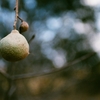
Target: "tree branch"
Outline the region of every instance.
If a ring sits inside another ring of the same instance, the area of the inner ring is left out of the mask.
[[[12,79],[12,77],[10,77],[10,75],[6,73],[3,69],[0,69],[0,74],[6,78],[8,79]]]
[[[18,14],[18,0],[16,0],[16,4],[15,11],[15,19],[14,23],[13,28],[16,29],[16,27],[18,16],[17,18]]]
[[[22,23],[24,21],[21,17],[17,16],[21,21]]]
[[[33,34],[33,35],[29,41],[28,40],[29,45],[35,37],[35,34]]]
[[[63,70],[72,66],[82,61],[87,59],[96,54],[94,51],[93,53],[91,53],[79,58],[74,61],[69,63],[65,66],[59,69],[52,70],[48,72],[46,72],[35,74],[31,73],[27,74],[16,75],[12,76],[12,79],[15,80],[24,79],[36,77],[41,76],[52,74],[58,72],[63,71]]]

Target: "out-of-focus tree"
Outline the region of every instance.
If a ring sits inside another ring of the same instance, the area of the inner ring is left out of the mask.
[[[30,42],[30,55],[25,59],[15,63],[9,62],[5,60],[0,56],[0,67],[1,71],[0,80],[0,100],[46,100],[67,100],[65,99],[72,100],[88,100],[92,99],[99,100],[100,89],[99,87],[100,81],[99,76],[100,78],[99,51],[99,39],[100,35],[97,21],[98,21],[99,12],[98,7],[86,5],[86,0],[19,0],[19,16],[29,23],[29,30],[23,34],[28,42],[34,34],[35,38]],[[14,17],[15,15],[14,9],[15,5],[15,0],[3,0],[5,1],[0,0],[0,38],[2,38],[9,34],[13,28]],[[20,23],[20,19],[18,22],[17,28],[18,30]]]

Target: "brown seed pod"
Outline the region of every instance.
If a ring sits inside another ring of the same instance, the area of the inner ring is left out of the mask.
[[[19,32],[22,33],[28,30],[29,26],[27,22],[23,21],[22,22],[19,28]]]

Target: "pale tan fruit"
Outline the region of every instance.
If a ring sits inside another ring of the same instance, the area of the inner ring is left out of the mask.
[[[17,30],[12,30],[10,34],[7,35],[7,36],[0,40],[0,52],[3,58],[9,61],[18,61],[23,59],[28,56],[29,52],[29,45],[27,41],[24,36],[20,34]]]
[[[29,26],[27,22],[23,21],[22,22],[19,28],[20,33],[22,33],[28,30]]]

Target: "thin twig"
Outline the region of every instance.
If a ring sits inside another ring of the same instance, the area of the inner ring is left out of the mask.
[[[12,79],[12,77],[10,77],[10,75],[6,73],[6,72],[1,69],[0,70],[0,74],[6,78],[8,79]]]
[[[20,17],[19,16],[18,14],[17,18],[21,20],[21,22],[25,21]],[[16,8],[16,6],[14,9],[15,12]]]
[[[24,21],[21,17],[17,16],[21,21],[22,23]]]
[[[18,16],[17,18],[18,14],[18,0],[16,0],[16,4],[15,11],[15,19],[14,23],[13,28],[16,29],[17,20]]]
[[[29,45],[35,37],[34,33],[33,35],[29,41],[28,40]]]
[[[59,69],[52,70],[48,72],[46,72],[35,74],[31,73],[27,74],[16,75],[12,76],[12,79],[15,80],[24,79],[36,77],[41,76],[52,74],[58,72],[63,71],[63,70],[72,66],[82,61],[87,59],[96,54],[95,52],[88,54],[75,60],[74,61],[69,63],[65,66]]]
[[[9,83],[7,91],[5,93],[4,100],[11,100],[11,96],[12,96],[16,89],[15,82],[12,80],[8,79],[8,85]]]

